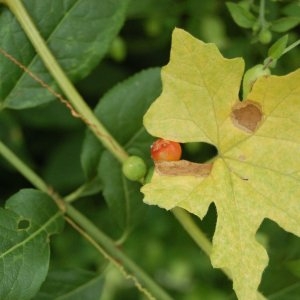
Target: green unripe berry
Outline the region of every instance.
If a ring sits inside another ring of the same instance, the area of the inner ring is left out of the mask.
[[[145,176],[147,169],[146,165],[143,159],[137,156],[129,156],[125,161],[122,166],[122,171],[125,177],[133,181],[137,181],[141,179]]]
[[[264,44],[268,44],[270,43],[272,39],[272,35],[271,31],[264,29],[260,31],[258,35],[258,40],[259,38],[260,43]]]
[[[263,76],[267,76],[271,73],[269,69],[267,68],[262,64],[259,64],[247,70],[244,75],[243,82],[243,99],[246,99],[248,94],[251,90],[253,85],[257,79]]]

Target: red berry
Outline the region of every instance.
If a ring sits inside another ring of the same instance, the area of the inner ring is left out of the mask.
[[[176,161],[180,160],[182,152],[180,144],[176,142],[162,139],[158,139],[152,144],[151,149],[151,156],[154,161]]]

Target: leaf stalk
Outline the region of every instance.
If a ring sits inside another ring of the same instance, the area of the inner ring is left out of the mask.
[[[175,217],[190,236],[203,251],[207,256],[210,256],[212,251],[212,245],[204,233],[195,223],[189,213],[188,213],[183,209],[177,207],[172,209],[172,212]]]
[[[177,207],[172,209],[172,212],[176,218],[189,235],[203,251],[208,257],[210,257],[212,253],[212,244],[206,236],[204,232],[196,225],[189,213],[188,213],[183,209]],[[232,279],[231,275],[226,269],[222,269],[222,270],[226,275],[229,279]]]
[[[283,51],[282,55],[283,55],[290,51],[294,48],[298,46],[299,44],[300,46],[300,39],[298,40],[290,45],[291,46],[285,47],[287,48]]]

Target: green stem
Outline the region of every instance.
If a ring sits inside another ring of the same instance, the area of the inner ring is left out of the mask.
[[[85,190],[85,185],[83,185],[81,186],[74,191],[68,195],[64,197],[64,200],[69,203],[70,203],[78,199],[82,194]]]
[[[141,269],[122,252],[115,245],[109,238],[96,227],[93,223],[74,208],[69,204],[66,211],[67,215],[86,231],[92,238],[102,246],[104,250],[108,253],[126,269],[131,271],[133,278],[137,278],[140,285],[150,291],[154,299],[171,300],[172,298],[163,290]]]
[[[212,245],[211,243],[206,236],[202,231],[195,223],[189,213],[188,213],[184,210],[180,208],[175,208],[171,211],[186,231],[190,236],[203,251],[210,257],[212,252]],[[226,275],[229,279],[232,279],[231,275],[226,269],[222,269],[222,270]]]
[[[86,193],[87,191],[91,191],[91,187],[93,193],[97,193],[101,191],[101,186],[97,187],[97,189],[95,192],[94,187],[91,186],[95,184],[91,181],[89,181],[80,186],[75,190],[66,196],[64,196],[64,200],[69,203],[70,203],[78,199],[84,195],[90,195],[90,193]],[[97,184],[100,185],[100,182],[97,181]],[[96,179],[93,181],[95,181]]]
[[[49,188],[43,180],[34,172],[22,161],[8,148],[0,141],[0,152],[3,157],[8,161],[26,178],[37,188],[42,191],[46,193],[49,193]]]
[[[52,191],[44,181],[9,149],[0,141],[0,154],[8,161],[29,181],[38,189],[46,193],[56,201],[54,202],[60,202],[64,203],[58,207],[85,232],[90,239],[96,241],[100,248],[104,250],[104,253],[107,253],[107,258],[119,264],[124,270],[127,276],[135,281],[135,282],[146,295],[153,295],[154,299],[169,300],[173,299],[139,267],[118,248],[111,239],[102,232],[88,219],[82,214]]]
[[[285,49],[280,56],[276,60],[271,57],[267,57],[267,58],[264,63],[264,69],[269,68],[271,64],[273,64],[275,62],[285,54],[290,51],[294,48],[298,46],[299,44],[300,46],[300,40],[297,40],[297,41],[293,43],[289,46],[286,48]]]
[[[300,40],[298,40],[286,48],[283,52],[281,56],[292,50],[294,48],[298,46],[299,44],[300,46]]]
[[[260,0],[259,15],[259,21],[261,25],[261,27],[263,30],[266,26],[265,11],[265,0]]]
[[[183,227],[191,237],[202,250],[209,256],[211,255],[212,248],[212,244],[211,243],[206,236],[201,230],[195,223],[189,213],[188,213],[183,209],[177,207],[173,209],[172,208],[172,212],[176,218]]]
[[[74,87],[50,51],[33,22],[20,0],[2,0],[3,3],[7,5],[17,18],[25,32],[43,61],[45,65],[62,90],[81,117],[87,124],[97,137],[109,151],[113,153],[116,158],[121,162],[124,162],[128,155],[125,151],[99,121]]]

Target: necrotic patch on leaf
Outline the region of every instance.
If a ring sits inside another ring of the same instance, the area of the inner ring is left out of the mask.
[[[195,163],[188,161],[184,160],[181,160],[177,161],[159,161],[155,162],[155,170],[161,175],[188,176],[205,177],[209,175],[211,171],[212,167],[212,164],[208,163],[204,164]]]
[[[232,108],[231,118],[234,125],[239,128],[249,133],[252,133],[256,131],[260,124],[263,118],[263,115],[261,107],[259,104],[251,100],[245,100],[247,101],[240,102],[234,105],[233,110]]]

